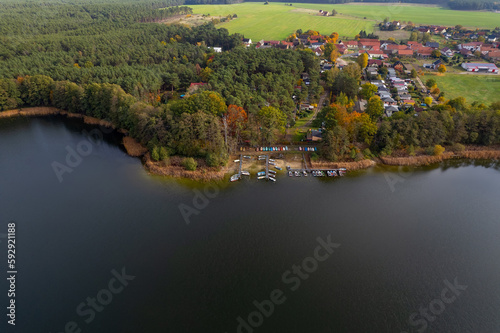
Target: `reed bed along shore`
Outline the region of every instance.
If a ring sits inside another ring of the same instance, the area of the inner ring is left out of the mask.
[[[349,162],[339,162],[317,161],[311,161],[311,165],[312,169],[332,169],[345,168],[349,171],[359,170],[362,169],[366,169],[376,165],[376,162],[373,160],[366,159],[364,160]]]
[[[204,165],[204,160],[200,159],[197,160],[199,167],[194,171],[187,171],[182,164],[182,158],[177,156],[170,157],[168,162],[154,162],[148,152],[143,159],[144,165],[147,171],[153,174],[157,175],[181,178],[186,178],[198,181],[220,181],[224,179],[228,172],[228,167],[215,168]]]
[[[445,160],[454,159],[489,159],[496,160],[500,159],[500,149],[494,149],[485,147],[484,149],[476,149],[479,147],[471,147],[471,149],[458,152],[446,152],[438,156],[429,156],[425,155],[419,156],[397,157],[379,157],[383,164],[395,166],[422,166],[441,162]]]

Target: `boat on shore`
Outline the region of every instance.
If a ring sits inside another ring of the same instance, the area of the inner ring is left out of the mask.
[[[240,179],[240,176],[237,174],[235,174],[231,176],[230,181],[232,182],[236,181]]]
[[[241,171],[241,175],[250,176],[250,173],[247,171]]]
[[[257,175],[258,176],[264,176],[266,172],[264,171],[260,171],[262,172],[258,172]]]
[[[281,167],[275,166],[274,167],[274,168],[281,171],[283,169]]]

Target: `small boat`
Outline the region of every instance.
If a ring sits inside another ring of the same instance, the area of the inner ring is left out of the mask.
[[[256,178],[259,180],[264,179],[267,177],[263,176],[260,176]]]
[[[273,159],[269,159],[270,162],[275,162],[275,160]]]
[[[257,175],[258,176],[264,176],[265,175],[265,171],[260,171],[262,172],[258,172]]]
[[[246,159],[251,159],[251,156],[246,155],[244,156],[242,157]]]
[[[307,173],[304,169],[303,174],[305,176],[307,176]]]
[[[242,176],[243,175],[250,176],[250,173],[247,171],[241,171]]]
[[[276,174],[276,171],[272,170],[269,170],[269,173],[274,174]]]
[[[241,162],[239,161],[241,160],[238,159],[234,160],[234,162]]]
[[[295,175],[296,177],[300,177],[300,175],[298,171],[295,171]]]
[[[282,168],[277,166],[275,166],[275,169],[280,170],[282,170]]]
[[[232,175],[230,179],[231,183],[232,182],[239,180],[239,175],[237,174],[233,175]]]
[[[270,178],[268,179],[275,182],[277,180],[274,178]]]
[[[292,171],[288,171],[288,176],[291,177],[292,177],[293,173],[292,175]]]
[[[275,163],[271,162],[267,163],[272,166],[275,166]]]

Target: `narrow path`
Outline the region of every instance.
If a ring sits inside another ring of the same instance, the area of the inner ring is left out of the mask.
[[[329,92],[327,89],[320,97],[320,98],[318,102],[318,106],[317,106],[315,111],[314,111],[313,115],[309,121],[299,128],[305,128],[309,127],[316,118],[317,115],[320,109],[321,108],[322,108],[324,100],[325,100]]]

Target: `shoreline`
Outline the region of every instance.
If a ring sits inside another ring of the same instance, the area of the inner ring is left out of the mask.
[[[186,171],[182,165],[182,158],[178,156],[171,156],[168,165],[164,162],[153,162],[147,148],[130,136],[127,130],[118,128],[112,123],[108,121],[84,115],[72,113],[52,107],[34,107],[0,112],[0,119],[22,116],[28,117],[58,115],[62,115],[68,118],[81,118],[85,124],[101,126],[113,129],[124,136],[122,142],[128,155],[132,157],[140,157],[144,168],[151,174],[177,178],[184,178],[199,181],[220,181],[229,176],[230,170],[228,166],[216,168],[206,166],[203,159],[198,159],[199,168],[195,171]],[[421,155],[417,156],[388,156],[356,161],[344,161],[332,162],[324,160],[316,161],[310,161],[312,169],[319,168],[345,168],[349,171],[367,169],[378,165],[397,166],[423,166],[433,164],[452,159],[485,160],[500,160],[500,147],[467,146],[465,151],[453,152],[446,151],[440,156]],[[239,155],[231,154],[230,162],[234,157]]]

